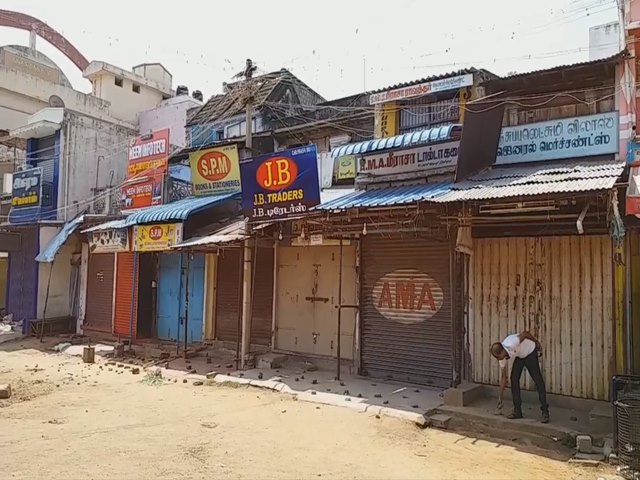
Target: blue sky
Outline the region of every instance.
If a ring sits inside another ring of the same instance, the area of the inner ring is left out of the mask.
[[[148,0],[111,0],[107,2],[81,2],[66,0],[4,0],[2,8],[32,14],[61,32],[90,60],[102,60],[127,69],[142,62],[161,62],[173,73],[175,86],[181,84],[204,91],[205,97],[221,91],[222,84],[243,68],[245,58],[252,58],[264,72],[286,67],[326,98],[335,98],[470,66],[488,69],[498,74],[539,69],[588,59],[589,27],[617,20],[616,0],[538,0],[526,3],[509,0],[456,0],[444,1],[396,0],[392,1],[328,0],[321,2],[283,0],[230,2],[214,1],[152,2]],[[90,91],[90,85],[63,55],[39,38],[37,47],[62,67],[76,89]],[[0,44],[28,44],[28,32],[0,27]]]

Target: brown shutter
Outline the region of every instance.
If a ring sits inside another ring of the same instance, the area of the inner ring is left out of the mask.
[[[114,334],[126,338],[130,338],[130,322],[133,321],[133,336],[135,339],[136,334],[137,320],[137,303],[138,287],[136,279],[134,277],[134,253],[130,252],[117,253],[116,292],[114,324]],[[131,321],[131,307],[132,301],[134,302],[133,318]]]
[[[363,374],[381,378],[445,387],[451,385],[453,362],[449,251],[448,242],[425,238],[405,238],[398,236],[384,238],[371,235],[364,238],[362,244],[362,263],[361,360]],[[408,287],[416,289],[410,296]]]
[[[269,345],[271,342],[272,318],[273,290],[273,279],[274,273],[273,252],[273,248],[258,247],[254,266],[255,277],[253,283],[253,298],[252,313],[251,336],[251,343],[258,345]]]
[[[223,341],[236,341],[238,330],[239,303],[241,293],[240,282],[242,266],[240,262],[241,256],[241,248],[229,248],[220,251],[218,259],[217,284],[216,315],[216,339]]]
[[[114,266],[115,254],[111,253],[104,253],[100,254],[91,254],[89,258],[87,286],[87,304],[83,328],[100,332],[108,333],[112,333],[112,327],[114,272]]]

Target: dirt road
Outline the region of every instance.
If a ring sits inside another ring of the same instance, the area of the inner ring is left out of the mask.
[[[15,394],[10,401],[0,400],[0,475],[4,478],[39,479],[176,479],[247,478],[309,479],[313,478],[412,479],[479,479],[483,478],[538,479],[596,479],[599,473],[592,469],[585,470],[537,454],[520,451],[512,447],[429,429],[424,430],[395,419],[377,418],[350,410],[294,401],[285,396],[252,388],[187,384],[165,381],[158,385],[148,384],[144,374],[134,375],[128,370],[103,364],[85,365],[78,358],[57,354],[50,354],[27,348],[9,352],[6,345],[0,348],[0,383],[12,383]]]

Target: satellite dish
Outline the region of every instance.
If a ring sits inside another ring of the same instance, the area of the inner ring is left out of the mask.
[[[65,106],[64,102],[63,101],[59,96],[55,95],[51,95],[49,98],[49,106],[55,108],[64,108]]]

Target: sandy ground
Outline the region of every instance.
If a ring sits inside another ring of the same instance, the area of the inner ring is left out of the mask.
[[[430,429],[422,430],[411,424],[390,418],[380,418],[346,409],[296,401],[284,395],[252,388],[175,383],[166,379],[155,385],[143,372],[135,376],[129,369],[105,364],[84,365],[79,358],[41,352],[27,347],[13,351],[18,345],[0,348],[0,383],[12,383],[14,394],[11,400],[0,400],[0,478],[49,479],[171,479],[250,478],[309,479],[313,478],[412,479],[596,479],[607,472],[568,464],[535,450],[523,451],[511,446]]]

